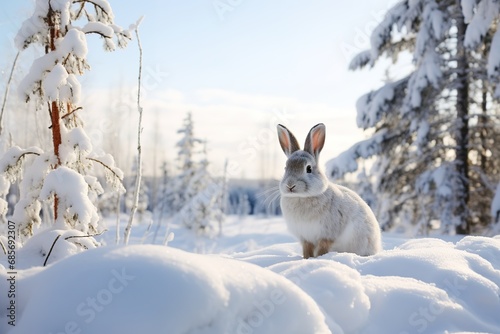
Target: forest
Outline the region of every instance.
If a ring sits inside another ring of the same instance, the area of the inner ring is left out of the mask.
[[[174,130],[163,137],[162,114],[148,107],[150,76],[142,56],[153,51],[143,47],[141,28],[147,18],[140,16],[127,27],[119,25],[113,9],[127,5],[105,0],[36,0],[12,41],[15,56],[2,74],[0,124],[0,332],[9,334],[42,332],[53,333],[276,333],[276,328],[288,333],[467,332],[500,332],[500,289],[500,28],[500,2],[492,0],[404,0],[393,3],[370,33],[369,48],[350,58],[350,71],[374,71],[381,62],[387,65],[386,77],[377,78],[381,84],[350,102],[357,112],[352,120],[365,136],[336,156],[323,156],[319,167],[330,182],[349,187],[365,201],[381,227],[383,249],[371,255],[329,250],[309,259],[300,252],[305,241],[293,234],[279,204],[286,194],[274,172],[280,143],[288,159],[291,154],[282,143],[293,139],[282,135],[279,115],[288,115],[286,111],[269,111],[264,125],[256,129],[236,121],[244,111],[232,112],[233,120],[217,119],[211,123],[196,110],[183,110]],[[96,39],[107,53],[136,51],[138,58],[130,68],[138,80],[132,93],[115,86],[104,94],[107,113],[89,125],[86,121],[87,109],[93,105],[85,96],[92,86],[84,80],[92,69],[91,56]],[[238,146],[242,160],[212,161],[212,148],[227,144],[198,135],[214,124],[230,143],[234,134],[248,127],[253,134]],[[211,14],[224,23],[251,4],[242,1],[213,1]],[[317,160],[323,146],[311,128],[305,143]],[[245,164],[254,164],[259,176],[247,177],[241,171]],[[144,127],[143,116],[155,113],[157,128]],[[398,63],[410,61],[406,71],[399,71]],[[153,139],[154,151],[145,142],[146,138]],[[351,217],[351,212],[339,212],[340,217]],[[336,116],[321,114],[333,123]],[[317,167],[307,165],[307,174]]]

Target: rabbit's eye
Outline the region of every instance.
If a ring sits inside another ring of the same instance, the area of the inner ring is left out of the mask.
[[[311,165],[307,165],[306,168],[306,172],[308,173],[312,173],[312,169]]]

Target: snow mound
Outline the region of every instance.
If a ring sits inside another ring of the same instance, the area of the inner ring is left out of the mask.
[[[332,332],[336,332],[335,326],[339,325],[345,333],[419,333],[472,332],[500,333],[500,239],[469,236],[455,243],[432,238],[414,239],[370,257],[363,257],[348,253],[329,253],[318,259],[303,260],[297,252],[301,250],[282,244],[282,250],[289,250],[288,255],[282,252],[270,262],[269,252],[277,247],[270,247],[247,254],[235,255],[241,260],[264,266],[292,281],[314,299],[323,312]]]
[[[319,258],[303,260],[300,245],[286,231],[286,225],[282,219],[239,219],[229,220],[222,237],[204,238],[172,224],[176,237],[168,246],[152,246],[102,247],[74,255],[73,241],[90,242],[89,238],[73,238],[75,231],[47,231],[36,236],[18,250],[16,267],[19,271],[16,290],[17,319],[16,327],[8,326],[5,321],[0,322],[0,334],[36,333],[131,333],[191,333],[195,334],[244,333],[346,333],[373,334],[384,333],[500,333],[500,236],[490,238],[478,236],[406,239],[383,233],[384,251],[373,256],[363,257],[354,254],[331,252]],[[0,293],[7,291],[6,262],[0,251]],[[46,254],[56,236],[62,234],[54,247],[46,268],[21,269],[39,265],[47,258]],[[175,249],[172,245],[190,250],[210,250],[224,255],[198,255]],[[0,318],[7,319],[8,298],[0,298]],[[135,227],[133,240],[139,241],[148,227],[144,224]],[[108,244],[114,237],[114,231],[108,231]]]
[[[125,247],[106,247],[90,250],[64,259],[46,268],[35,268],[20,273],[17,282],[18,300],[18,323],[7,333],[11,334],[30,333],[152,333],[192,333],[201,334],[240,333],[330,333],[323,314],[315,302],[305,293],[290,281],[272,272],[251,264],[215,256],[193,254],[167,247],[150,245],[138,245]],[[6,305],[0,305],[3,311]],[[2,282],[7,280],[1,276]]]

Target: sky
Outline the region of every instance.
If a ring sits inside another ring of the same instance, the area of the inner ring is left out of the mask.
[[[206,140],[211,172],[220,175],[227,159],[230,178],[280,178],[286,159],[280,148],[276,135],[276,124],[280,123],[290,128],[302,144],[310,127],[320,122],[326,124],[327,136],[320,163],[325,163],[365,137],[364,132],[356,127],[356,99],[383,84],[388,63],[383,62],[374,68],[354,72],[348,71],[349,60],[357,53],[369,48],[369,34],[395,0],[345,1],[319,0],[306,2],[298,0],[262,1],[228,0],[180,1],[167,0],[123,1],[109,0],[115,14],[115,23],[125,28],[145,16],[138,30],[143,50],[143,74],[141,103],[144,108],[143,148],[146,173],[153,173],[163,161],[167,161],[174,173],[176,151],[175,144],[181,137],[177,133],[187,112],[192,112],[196,136]],[[79,79],[82,84],[82,117],[96,149],[112,148],[116,159],[125,171],[130,169],[136,146],[137,110],[136,106],[139,53],[135,36],[125,49],[105,53],[99,36],[88,36],[88,61],[92,69]],[[0,53],[0,69],[5,80],[15,54],[13,39],[22,22],[32,13],[35,1],[31,0],[3,1],[0,7]],[[34,58],[40,55],[40,51],[32,48],[23,52],[20,57],[19,76],[26,72]],[[2,95],[6,84],[1,81]],[[11,93],[11,99],[17,98],[17,94]],[[10,127],[20,126],[18,122]]]

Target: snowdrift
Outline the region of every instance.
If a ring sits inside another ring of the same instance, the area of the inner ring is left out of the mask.
[[[327,323],[337,323],[345,333],[420,333],[475,332],[500,333],[500,238],[466,237],[456,243],[430,238],[409,240],[394,248],[370,257],[363,257],[347,253],[329,253],[317,260],[304,260],[297,254],[290,253],[288,258],[281,254],[270,258],[271,248],[234,256],[241,260],[263,266],[291,280],[315,300],[327,317]]]
[[[17,334],[36,333],[128,333],[132,334],[145,333],[192,333],[203,334],[238,333],[330,333],[323,314],[315,302],[304,292],[288,280],[270,271],[251,264],[215,256],[193,254],[163,246],[137,245],[125,247],[106,247],[87,251],[64,259],[44,269],[40,268],[25,271],[17,281],[19,320],[15,327],[10,328],[2,321],[1,333]],[[2,314],[7,307],[2,303]],[[2,284],[7,280],[2,276]]]
[[[500,333],[500,238],[467,237],[450,242],[433,238],[406,240],[384,235],[384,252],[369,258],[347,253],[329,253],[320,258],[303,260],[299,243],[286,242],[259,246],[253,250],[221,255],[203,255],[190,253],[171,247],[144,245],[121,247],[104,247],[68,257],[43,268],[20,270],[17,281],[18,301],[18,319],[16,327],[8,326],[4,320],[0,324],[0,333],[18,334],[23,333],[106,333],[194,333],[198,334],[243,333],[442,333],[467,332]],[[241,235],[233,240],[226,236],[219,242],[229,249],[240,249],[246,230],[239,229]],[[0,298],[0,317],[6,319],[6,299]],[[0,270],[0,292],[6,289],[5,270]],[[253,229],[257,227],[254,220],[248,233],[259,240]],[[270,230],[281,235],[272,222]]]

